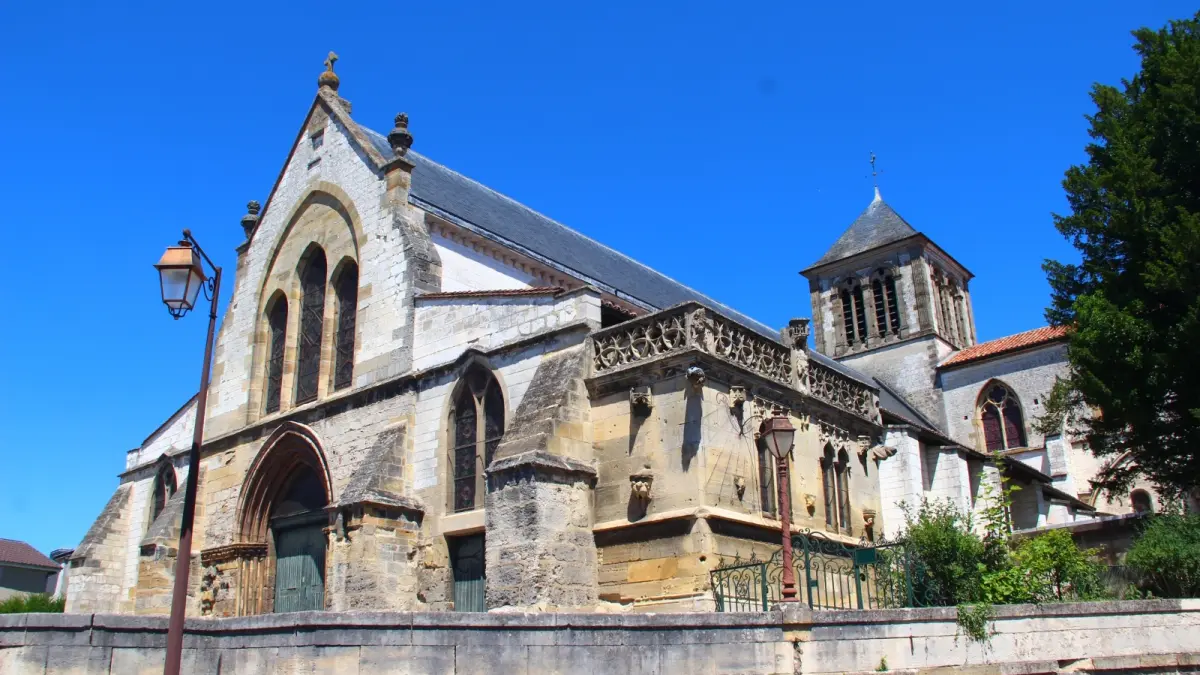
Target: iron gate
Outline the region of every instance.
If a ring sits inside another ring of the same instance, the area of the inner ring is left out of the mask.
[[[890,543],[849,545],[833,540],[817,531],[793,535],[793,566],[798,598],[814,609],[872,609],[920,606],[913,586],[923,575],[912,562],[903,543]],[[711,571],[710,577],[717,612],[764,611],[782,599],[782,574],[781,551],[777,550],[768,560],[732,560]]]

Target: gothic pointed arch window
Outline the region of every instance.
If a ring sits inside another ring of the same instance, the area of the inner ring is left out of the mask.
[[[989,452],[1002,451],[1015,448],[1021,448],[1027,445],[1022,413],[1018,398],[1013,391],[1000,382],[993,382],[986,387],[979,403],[979,416],[986,448]]]
[[[156,473],[152,490],[151,510],[149,522],[153,523],[165,508],[168,501],[175,494],[177,487],[175,472],[173,466],[168,462],[163,462]]]
[[[300,272],[301,297],[301,310],[296,375],[297,379],[295,400],[297,404],[308,402],[317,399],[321,359],[321,347],[324,325],[325,290],[327,275],[326,258],[322,249],[314,245],[307,253]]]
[[[467,511],[482,507],[486,486],[485,470],[492,460],[505,430],[504,399],[498,381],[487,369],[474,363],[460,381],[450,416],[451,458],[453,469],[452,490],[452,507],[455,512]]]
[[[265,409],[267,413],[277,412],[281,405],[282,386],[288,315],[287,299],[280,292],[272,300],[268,314],[268,347],[265,390]]]
[[[338,390],[351,386],[353,379],[354,354],[358,289],[358,267],[353,261],[345,261],[338,272],[334,285],[336,304],[335,355],[334,374],[334,389]]]

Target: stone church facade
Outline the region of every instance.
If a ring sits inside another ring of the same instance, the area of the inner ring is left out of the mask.
[[[709,571],[726,558],[770,555],[780,540],[774,461],[755,436],[764,418],[785,413],[797,430],[790,481],[793,525],[848,544],[874,540],[903,522],[896,505],[925,495],[953,497],[969,509],[980,485],[1005,471],[1040,488],[1013,514],[1019,528],[1087,517],[1099,506],[1078,498],[1084,487],[1071,445],[1030,435],[1031,408],[1021,407],[1023,436],[1002,437],[1015,422],[1000,408],[986,416],[987,429],[957,422],[987,407],[974,401],[998,381],[1024,407],[1062,359],[1060,341],[953,362],[976,348],[966,269],[877,200],[821,262],[804,272],[812,284],[814,350],[805,318],[773,330],[417,153],[404,114],[385,136],[357,123],[330,60],[297,138],[265,202],[247,208],[230,301],[217,337],[202,453],[188,613],[197,616],[240,616],[284,611],[545,609],[710,609]],[[169,607],[190,436],[197,412],[193,399],[129,454],[118,487],[72,557],[67,598],[69,612],[167,613]],[[999,465],[985,452],[997,427],[1007,455]]]

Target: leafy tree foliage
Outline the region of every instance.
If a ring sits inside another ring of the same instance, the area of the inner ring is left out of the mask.
[[[1175,22],[1160,30],[1142,28],[1133,33],[1141,60],[1141,71],[1118,87],[1095,84],[1090,94],[1097,111],[1088,118],[1091,124],[1087,163],[1069,168],[1063,183],[1072,213],[1055,216],[1055,226],[1082,254],[1079,265],[1047,260],[1044,267],[1052,287],[1052,303],[1046,313],[1051,324],[1068,326],[1071,373],[1058,398],[1062,413],[1083,406],[1097,414],[1085,415],[1082,429],[1093,452],[1110,460],[1099,481],[1101,487],[1124,491],[1139,470],[1169,495],[1190,491],[1200,484],[1200,355],[1195,344],[1200,340],[1200,15]],[[1128,452],[1131,462],[1114,462]]]
[[[1146,590],[1159,597],[1200,597],[1200,514],[1183,515],[1176,513],[1166,513],[1153,518],[1126,555],[1125,563],[1142,577]]]

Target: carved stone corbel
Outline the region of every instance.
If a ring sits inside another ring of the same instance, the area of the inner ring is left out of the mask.
[[[652,393],[650,386],[643,386],[641,387],[633,387],[630,391],[630,400],[631,412],[636,415],[645,416],[649,415],[653,407]]]
[[[693,391],[697,392],[701,392],[706,381],[706,372],[699,366],[693,365],[686,368],[686,376],[691,384]]]
[[[652,487],[654,478],[652,474],[648,473],[636,473],[630,475],[631,491],[631,496],[635,499],[644,504],[649,502],[652,497]]]
[[[729,393],[729,404],[731,409],[736,411],[742,409],[747,399],[747,395],[746,388],[742,386],[731,386]]]

